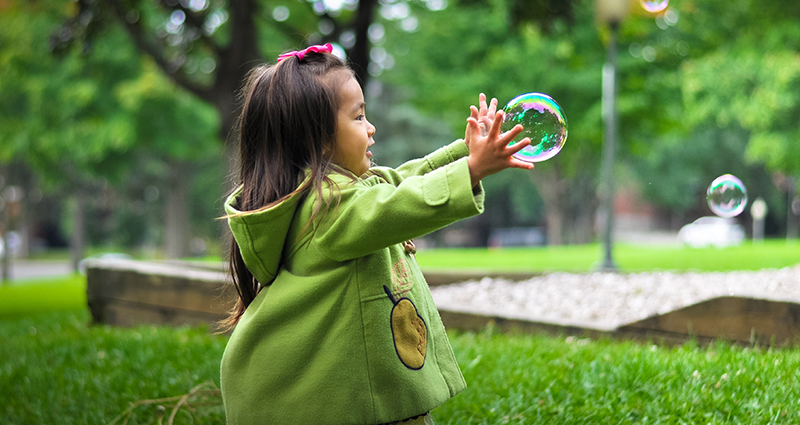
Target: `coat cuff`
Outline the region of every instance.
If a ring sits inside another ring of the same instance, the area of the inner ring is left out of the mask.
[[[456,203],[458,210],[462,212],[462,217],[465,218],[483,213],[485,196],[481,182],[473,188],[471,182],[468,165],[466,159],[462,158],[450,164],[446,167],[447,171],[447,185],[449,188],[451,201]]]
[[[432,169],[436,169],[442,167],[468,155],[469,153],[469,149],[463,139],[459,139],[446,146],[443,147],[433,152],[425,157]]]

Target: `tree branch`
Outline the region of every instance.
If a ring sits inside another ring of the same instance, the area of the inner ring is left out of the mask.
[[[158,46],[148,40],[141,26],[137,23],[130,23],[126,18],[126,12],[118,0],[106,0],[117,18],[132,38],[138,50],[142,51],[152,58],[155,62],[175,83],[208,102],[213,103],[214,101],[210,88],[199,85],[187,79],[184,74],[172,70],[164,55],[163,50]]]
[[[203,31],[205,20],[208,14],[200,14],[190,9],[185,7],[180,3],[173,7],[166,5],[164,1],[158,2],[166,9],[171,11],[180,10],[185,14],[185,22],[194,29],[198,30],[200,35],[199,39],[210,49],[214,52],[220,51],[220,46],[211,38],[206,35]]]

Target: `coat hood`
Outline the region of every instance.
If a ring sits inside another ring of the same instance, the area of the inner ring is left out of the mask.
[[[274,280],[282,260],[281,255],[285,246],[288,233],[300,200],[303,196],[298,194],[263,211],[242,214],[234,205],[239,205],[239,199],[243,189],[240,185],[228,198],[225,203],[225,210],[228,217],[228,224],[239,248],[245,264],[250,271],[262,286],[268,285]]]

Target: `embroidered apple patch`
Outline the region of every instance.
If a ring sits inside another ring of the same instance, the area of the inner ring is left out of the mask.
[[[403,297],[396,301],[388,287],[384,286],[385,291],[389,297],[393,304],[390,320],[394,343],[397,354],[401,361],[406,367],[416,370],[422,368],[426,357],[427,345],[427,329],[424,320],[419,316],[415,305],[410,299]]]

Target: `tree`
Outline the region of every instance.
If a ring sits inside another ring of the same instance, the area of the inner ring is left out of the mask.
[[[73,238],[73,264],[76,268],[82,253],[82,206],[97,184],[99,175],[117,179],[124,171],[123,153],[131,146],[130,128],[124,114],[116,106],[112,95],[115,85],[139,72],[137,59],[129,51],[112,49],[110,45],[102,46],[94,56],[84,57],[79,52],[62,50],[53,56],[50,34],[62,17],[63,4],[42,1],[34,4],[12,2],[0,17],[0,38],[4,47],[0,52],[0,112],[0,137],[4,142],[0,147],[0,161],[5,162],[22,159],[37,171],[42,184],[74,196],[77,204],[75,222],[77,227]]]
[[[68,20],[63,27],[75,35],[67,40],[91,42],[100,36],[98,28],[115,25],[124,28],[140,52],[151,58],[156,65],[178,85],[214,107],[220,118],[219,139],[225,142],[234,126],[237,108],[236,94],[249,70],[259,62],[273,61],[277,54],[289,48],[302,48],[304,44],[328,41],[341,42],[362,83],[368,80],[369,50],[370,44],[368,34],[374,15],[377,0],[346,1],[333,9],[322,2],[290,2],[268,3],[255,0],[239,0],[227,2],[219,0],[110,0],[103,2],[92,0],[78,0],[79,12],[75,19]],[[229,153],[228,158],[236,158]]]
[[[529,177],[543,201],[549,244],[588,242],[592,236],[593,218],[597,203],[594,190],[602,131],[600,123],[600,65],[603,59],[603,50],[592,23],[591,11],[576,7],[543,24],[533,19],[524,20],[511,12],[513,4],[497,1],[485,3],[460,4],[420,16],[419,30],[402,38],[390,34],[391,46],[386,45],[399,62],[386,78],[397,84],[410,87],[411,101],[424,112],[444,116],[456,134],[463,133],[465,119],[468,114],[467,106],[475,103],[479,91],[498,98],[502,106],[518,94],[529,92],[543,92],[553,97],[566,112],[569,126],[569,137],[561,154],[545,163],[539,163]],[[517,180],[509,183],[518,186],[526,184]],[[490,202],[486,205],[502,205],[506,202]],[[507,179],[509,175],[494,180]]]
[[[761,161],[786,173],[793,169],[797,157],[796,130],[791,121],[797,114],[797,4],[782,0],[765,5],[751,0],[694,2],[675,0],[665,14],[649,15],[633,4],[631,16],[623,23],[620,36],[619,85],[620,140],[617,157],[619,164],[633,164],[639,181],[650,182],[655,175],[662,184],[645,187],[645,195],[660,205],[685,211],[696,201],[715,160],[723,167],[738,163],[757,175]],[[386,47],[398,60],[389,77],[394,83],[415,88],[408,93],[411,101],[424,112],[443,114],[459,135],[465,114],[461,105],[469,105],[479,90],[505,101],[522,92],[538,91],[550,94],[563,106],[569,121],[569,137],[561,155],[538,165],[530,175],[544,203],[550,241],[585,242],[591,235],[599,152],[602,141],[602,124],[600,120],[600,74],[604,60],[603,29],[595,29],[592,1],[562,2],[563,10],[551,6],[552,18],[542,22],[537,14],[525,15],[515,1],[492,0],[483,2],[459,1],[440,11],[421,16],[415,34],[401,38],[391,33]],[[733,135],[746,135],[748,164],[744,164],[742,152],[726,148],[726,158],[712,147]],[[583,229],[572,236],[566,228]],[[676,153],[685,153],[680,159],[668,157]],[[729,37],[733,27],[739,32],[736,37]],[[709,123],[721,124],[719,128],[709,128]],[[678,190],[688,184],[692,190]],[[704,148],[694,148],[701,140]]]
[[[169,201],[185,199],[188,188],[184,164],[215,153],[218,145],[214,141],[218,126],[216,114],[190,95],[180,92],[147,62],[143,68],[140,57],[121,31],[110,30],[89,48],[73,44],[65,44],[65,26],[55,31],[63,23],[65,10],[60,1],[40,1],[35,3],[12,3],[0,18],[0,40],[7,46],[0,53],[2,63],[0,87],[0,136],[5,141],[0,148],[0,161],[23,160],[36,170],[43,185],[74,197],[74,264],[82,257],[83,212],[107,181],[119,184],[138,171],[136,157],[148,154],[170,163],[165,169],[173,183],[163,185]],[[180,229],[187,220],[187,201],[167,202],[167,230]],[[182,232],[166,241],[175,243],[171,256],[180,256],[185,250],[187,236]]]

